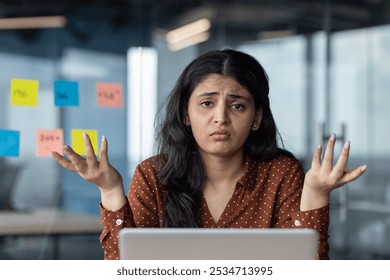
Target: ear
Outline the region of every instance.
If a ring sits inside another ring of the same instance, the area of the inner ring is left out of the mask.
[[[183,121],[184,125],[189,126],[190,126],[191,123],[190,120],[188,112],[189,111],[185,108],[184,110],[183,108]]]
[[[262,119],[262,109],[260,108],[256,111],[254,120],[252,125],[252,129],[253,131],[257,131],[259,129]]]

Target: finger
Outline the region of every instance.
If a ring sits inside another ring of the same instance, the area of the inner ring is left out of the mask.
[[[350,146],[350,141],[347,141],[343,146],[341,153],[335,166],[333,170],[331,171],[333,172],[337,175],[336,176],[340,177],[344,174],[347,167],[348,160],[349,156]]]
[[[333,166],[333,158],[336,135],[333,133],[330,137],[328,141],[326,149],[324,155],[322,166],[325,170],[331,171]]]
[[[322,146],[323,145],[319,144],[316,149],[313,156],[312,161],[311,167],[314,169],[317,169],[321,167],[321,158],[322,150]]]
[[[108,143],[106,138],[103,134],[101,142],[101,147],[99,153],[99,159],[101,164],[105,166],[108,166],[108,161],[109,163],[108,156]]]
[[[51,153],[53,157],[60,165],[66,169],[71,171],[76,172],[76,170],[72,163],[64,157],[58,153],[54,151],[51,151]]]
[[[87,167],[86,160],[86,159],[82,157],[78,154],[69,146],[65,146],[64,149],[64,154],[68,156],[76,171],[76,172],[83,173]]]
[[[84,142],[86,154],[86,158],[88,166],[95,168],[99,165],[98,164],[93,147],[89,136],[86,132],[83,132]]]
[[[337,187],[341,186],[345,184],[353,181],[360,177],[367,169],[367,165],[363,165],[358,167],[357,167],[351,171],[347,172],[345,172],[343,176],[339,182],[340,182]]]

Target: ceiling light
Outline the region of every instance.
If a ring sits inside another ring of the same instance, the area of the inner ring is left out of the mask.
[[[203,42],[208,40],[210,36],[209,32],[204,32],[202,33],[196,34],[183,40],[168,44],[168,48],[172,51],[177,51],[181,49],[195,45]]]
[[[169,44],[174,44],[180,41],[186,40],[191,37],[195,36],[198,34],[203,33],[209,30],[211,26],[211,24],[210,20],[204,18],[178,28],[168,32],[166,35],[166,39]]]

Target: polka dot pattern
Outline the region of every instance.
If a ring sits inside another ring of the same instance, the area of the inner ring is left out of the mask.
[[[313,228],[320,232],[318,259],[328,259],[328,238],[329,206],[314,210],[301,212],[299,208],[304,178],[304,173],[298,161],[287,157],[281,156],[271,161],[265,162],[247,160],[243,173],[236,185],[235,190],[218,221],[214,221],[207,205],[206,198],[202,198],[200,208],[200,226],[207,228]],[[116,211],[109,211],[100,206],[102,224],[104,229],[100,237],[100,241],[104,250],[105,259],[119,259],[118,238],[118,231],[124,227],[161,227],[163,223],[163,208],[166,191],[159,185],[155,164],[156,156],[144,161],[136,168],[128,195],[128,203]]]

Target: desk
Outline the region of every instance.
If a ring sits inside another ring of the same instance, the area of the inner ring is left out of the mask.
[[[77,235],[94,234],[99,235],[102,231],[102,226],[99,217],[92,216],[80,213],[67,212],[56,209],[47,209],[43,210],[21,211],[0,211],[0,236],[26,236],[39,235],[52,237],[54,242],[53,251],[54,258],[58,259],[59,252],[58,247],[59,246],[58,237],[66,235]]]
[[[92,234],[101,233],[102,227],[99,218],[79,213],[66,212],[54,209],[49,209],[45,210],[19,211],[0,211],[0,236],[9,235],[52,235],[59,234],[57,235],[76,234]]]

